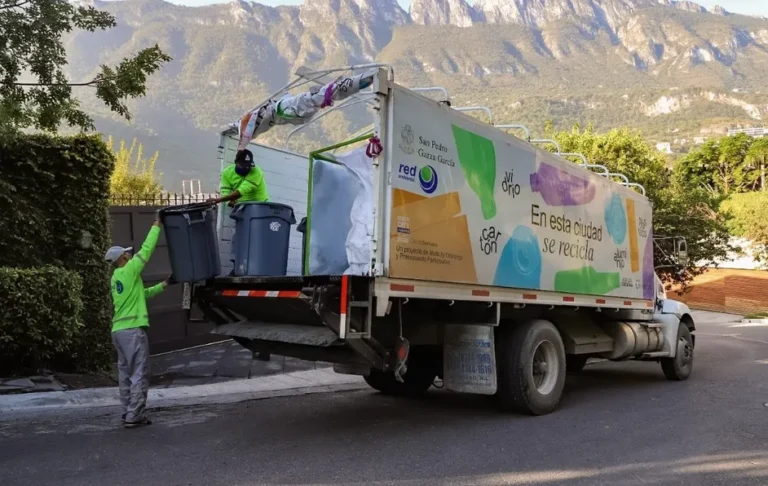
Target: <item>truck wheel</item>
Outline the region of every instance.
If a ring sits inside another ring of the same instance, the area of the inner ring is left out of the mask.
[[[566,372],[577,372],[582,371],[586,364],[588,359],[588,355],[566,355]]]
[[[663,358],[660,360],[662,369],[665,376],[668,380],[677,381],[684,381],[689,377],[692,371],[694,346],[691,334],[689,328],[684,322],[680,322],[678,330],[677,341],[677,349],[675,358]]]
[[[565,382],[566,358],[562,339],[554,324],[545,320],[533,320],[523,324],[502,326],[497,329],[496,351],[498,384],[497,397],[500,408],[504,411],[515,411],[539,415],[547,414],[555,410],[560,403]]]

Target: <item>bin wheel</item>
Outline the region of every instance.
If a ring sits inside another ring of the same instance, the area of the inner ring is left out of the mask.
[[[689,378],[692,371],[694,352],[694,348],[692,336],[688,327],[684,322],[680,322],[677,335],[677,343],[676,356],[673,358],[663,358],[660,360],[663,373],[668,380],[675,381],[683,381]]]
[[[588,359],[588,355],[566,355],[566,372],[577,372],[582,371],[586,364]]]
[[[498,385],[496,397],[500,410],[526,413],[536,415],[544,415],[556,410],[560,403],[565,383],[566,367],[566,357],[562,339],[556,327],[549,321],[537,319],[520,324],[508,323],[497,328],[496,341],[496,350]]]

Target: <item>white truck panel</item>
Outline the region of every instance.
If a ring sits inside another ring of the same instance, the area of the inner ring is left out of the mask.
[[[392,127],[391,179],[392,193],[388,277],[448,282],[642,300],[652,300],[655,292],[653,264],[652,213],[650,202],[640,194],[480,122],[395,85]]]

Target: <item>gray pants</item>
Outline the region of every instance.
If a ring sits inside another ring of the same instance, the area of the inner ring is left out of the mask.
[[[126,422],[135,422],[144,418],[150,375],[149,348],[146,328],[135,328],[117,331],[112,333],[112,340],[118,356],[118,369],[120,398]]]

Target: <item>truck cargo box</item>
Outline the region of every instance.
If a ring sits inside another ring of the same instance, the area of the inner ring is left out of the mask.
[[[389,231],[388,277],[449,282],[639,299],[653,299],[654,292],[652,213],[651,204],[642,194],[411,91],[395,85],[390,158],[391,198],[386,213]]]

